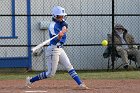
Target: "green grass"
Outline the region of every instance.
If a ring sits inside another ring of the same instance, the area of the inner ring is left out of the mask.
[[[140,72],[138,71],[119,71],[117,72],[100,72],[86,73],[82,74],[81,72],[80,76],[84,79],[88,79],[86,78],[91,79],[140,79]]]
[[[140,71],[115,71],[113,72],[109,71],[111,72],[101,71],[77,71],[77,72],[81,79],[82,78],[83,80],[90,79],[140,79]],[[21,72],[9,72],[11,73],[6,72],[4,73],[0,73],[0,80],[7,80],[20,79],[24,79],[28,76],[34,76],[40,73],[41,72],[29,72],[25,73]],[[49,79],[65,80],[67,80],[72,79],[67,72],[63,71],[58,71],[55,76],[55,77]]]

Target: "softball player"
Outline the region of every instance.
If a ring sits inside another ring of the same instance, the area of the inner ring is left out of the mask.
[[[51,38],[56,35],[59,34],[58,37],[57,37],[51,41],[50,42],[50,43],[46,50],[46,57],[48,70],[47,72],[43,72],[38,75],[34,77],[27,77],[26,80],[26,86],[30,87],[30,85],[36,81],[52,77],[55,75],[58,65],[58,63],[61,63],[64,67],[65,65],[65,67],[70,75],[82,89],[88,89],[88,88],[80,79],[78,75],[73,67],[70,62],[69,59],[66,54],[62,47],[66,40],[66,34],[68,26],[66,22],[65,21],[65,17],[67,14],[65,13],[65,9],[59,6],[55,6],[52,10],[52,22],[50,23],[49,30],[49,34],[50,38]]]

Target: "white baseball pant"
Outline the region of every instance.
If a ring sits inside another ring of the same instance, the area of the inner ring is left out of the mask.
[[[50,45],[52,46],[48,46],[45,52],[46,52],[46,58],[48,70],[46,73],[46,76],[49,77],[53,77],[55,75],[58,65],[58,63],[62,64],[67,70],[67,71],[71,71],[69,70],[73,69],[73,66],[72,66],[68,57],[62,47],[61,49],[59,46],[55,45]]]

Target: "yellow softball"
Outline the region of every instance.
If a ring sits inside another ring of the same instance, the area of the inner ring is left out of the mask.
[[[101,42],[102,46],[107,46],[108,45],[108,41],[106,40],[104,40]]]

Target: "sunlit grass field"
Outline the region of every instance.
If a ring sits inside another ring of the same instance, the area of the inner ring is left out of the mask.
[[[103,71],[77,71],[77,72],[81,79],[85,80],[90,79],[117,79],[115,80],[120,79],[140,79],[140,71],[126,71],[122,70],[118,71],[108,71],[108,72],[105,70],[101,70]],[[24,72],[20,71],[22,72],[15,71],[11,71],[13,72],[0,72],[0,80],[9,80],[20,79],[24,79],[28,76],[32,76],[31,77],[39,74],[40,73],[42,72],[33,71],[27,72],[22,71]],[[55,77],[49,79],[62,80],[68,80],[72,79],[66,71],[57,71]]]

